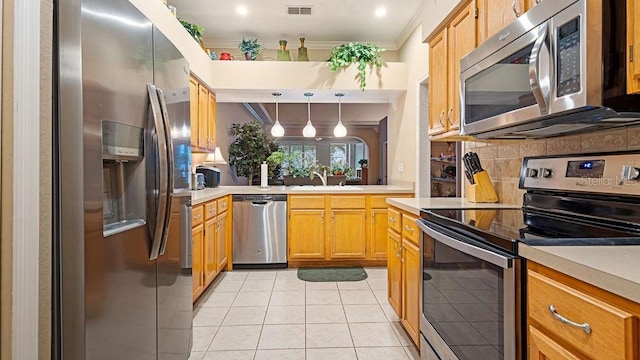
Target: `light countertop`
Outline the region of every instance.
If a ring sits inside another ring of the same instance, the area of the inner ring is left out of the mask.
[[[470,202],[464,198],[437,197],[435,198],[388,198],[387,201],[388,204],[418,216],[420,215],[420,210],[424,208],[427,209],[443,209],[484,208],[520,208],[519,206],[499,203],[476,203]]]
[[[319,195],[330,194],[413,194],[415,190],[411,187],[390,185],[360,185],[356,186],[314,186],[271,186],[265,189],[255,186],[222,186],[215,188],[206,188],[202,190],[197,190],[191,191],[192,201],[192,205],[196,205],[225,195],[233,194],[284,194],[288,195],[303,194],[315,194]]]
[[[633,301],[640,303],[640,246],[531,246],[519,243],[519,254],[527,259],[543,265]]]

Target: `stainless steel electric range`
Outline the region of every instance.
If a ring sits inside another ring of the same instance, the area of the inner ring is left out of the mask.
[[[526,261],[518,255],[518,243],[525,243],[531,245],[604,245],[619,246],[640,244],[640,153],[619,153],[556,157],[524,158],[519,187],[525,190],[522,209],[482,209],[422,210],[418,224],[424,233],[421,244],[422,258],[421,325],[422,359],[500,360],[526,359],[525,273]]]

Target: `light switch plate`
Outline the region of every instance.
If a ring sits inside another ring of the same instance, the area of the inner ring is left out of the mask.
[[[404,164],[405,163],[402,162],[398,163],[398,171],[399,173],[403,173],[404,169]]]

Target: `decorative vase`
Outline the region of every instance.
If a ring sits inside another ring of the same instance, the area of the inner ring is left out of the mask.
[[[246,60],[251,61],[255,60],[252,54],[253,53],[247,52],[244,53],[245,57]]]
[[[307,52],[307,48],[304,46],[305,38],[300,38],[300,41],[301,45],[298,49],[298,56],[297,61],[309,61],[308,55]]]
[[[286,50],[287,41],[285,40],[280,40],[279,42],[280,48],[281,49],[277,50],[277,54],[276,61],[290,61],[291,59],[290,54],[288,50]]]

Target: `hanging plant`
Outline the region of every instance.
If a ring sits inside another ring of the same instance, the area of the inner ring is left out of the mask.
[[[360,85],[360,89],[364,91],[366,84],[366,72],[367,64],[370,68],[374,66],[379,70],[382,65],[381,54],[385,49],[371,43],[365,44],[361,44],[356,42],[335,46],[331,51],[331,56],[329,60],[330,70],[334,72],[341,68],[345,68],[353,64],[357,64],[358,75],[357,73],[356,78]]]
[[[178,19],[183,26],[194,39],[200,44],[202,44],[202,38],[204,30],[205,29],[201,26],[196,25],[183,20],[178,18]]]

